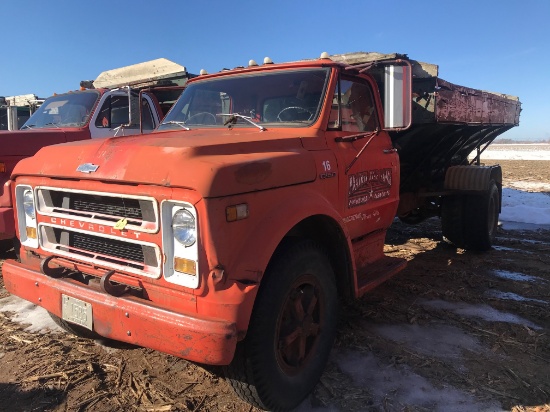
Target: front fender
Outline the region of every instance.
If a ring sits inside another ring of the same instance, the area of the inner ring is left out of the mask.
[[[317,192],[310,190],[305,190],[301,187],[291,196],[280,197],[278,203],[273,203],[269,209],[263,211],[262,218],[254,223],[253,229],[243,243],[234,261],[234,266],[230,272],[251,281],[259,283],[277,247],[288,233],[303,220],[313,216],[325,216],[333,220],[340,228],[348,243],[348,248],[352,248],[349,234],[342,222],[341,217],[330,202]]]

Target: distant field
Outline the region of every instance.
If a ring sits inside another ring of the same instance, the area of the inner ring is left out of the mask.
[[[550,160],[550,144],[521,144],[491,144],[482,154],[482,160],[495,159],[524,160]]]

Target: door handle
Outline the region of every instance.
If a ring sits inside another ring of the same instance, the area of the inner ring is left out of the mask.
[[[397,152],[397,149],[393,148],[389,149],[384,149],[383,152],[385,154],[389,154]]]

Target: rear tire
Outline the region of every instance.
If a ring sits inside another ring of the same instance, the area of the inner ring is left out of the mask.
[[[484,251],[491,248],[496,234],[498,223],[498,219],[500,208],[500,194],[496,182],[491,179],[488,190],[479,194],[475,194],[451,196],[443,199],[441,212],[442,232],[444,238],[458,247],[478,251]]]
[[[466,197],[465,206],[465,216],[466,220],[465,224],[464,233],[465,241],[467,248],[474,250],[482,251],[489,250],[492,246],[497,230],[500,207],[500,194],[497,186],[494,180],[490,180],[489,189],[481,195],[473,195]]]
[[[463,231],[464,227],[463,211],[464,207],[464,201],[463,196],[459,195],[455,196],[444,197],[442,201],[441,216],[442,233],[444,240],[445,240],[453,244],[457,247],[462,248],[465,246],[464,241],[464,235]]]
[[[54,314],[50,312],[48,312],[53,321],[59,326],[67,332],[79,337],[89,339],[102,339],[104,338],[95,332],[76,324],[70,323],[60,318]]]
[[[323,371],[332,346],[336,330],[338,302],[334,274],[330,262],[317,245],[310,241],[301,241],[277,256],[265,273],[255,304],[245,340],[239,343],[232,363],[225,368],[225,373],[235,391],[243,400],[260,408],[271,410],[287,410],[295,407],[312,391]]]

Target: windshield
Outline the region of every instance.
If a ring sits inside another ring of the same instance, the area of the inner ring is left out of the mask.
[[[89,90],[53,96],[45,100],[44,102],[30,118],[24,124],[20,129],[35,128],[64,127],[81,127],[87,123],[91,112],[100,96],[99,92],[93,90]]]
[[[206,127],[219,127],[225,125],[231,127],[248,127],[269,126],[286,127],[307,126],[315,122],[319,113],[330,69],[325,68],[290,70],[227,76],[189,84],[157,130],[183,129],[185,130]]]

